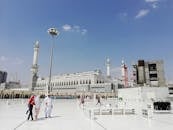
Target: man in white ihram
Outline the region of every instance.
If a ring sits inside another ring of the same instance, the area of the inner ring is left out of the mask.
[[[45,118],[51,117],[51,114],[53,106],[52,100],[49,94],[48,96],[46,96],[44,100],[45,106]]]

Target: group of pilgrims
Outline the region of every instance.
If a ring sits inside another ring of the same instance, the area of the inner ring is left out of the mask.
[[[40,108],[42,103],[40,97],[40,95],[31,95],[31,96],[28,101],[28,111],[27,109],[26,114],[28,114],[27,120],[36,120],[38,119],[39,111],[40,113]],[[51,116],[51,114],[53,106],[52,99],[50,95],[49,95],[45,97],[43,102],[45,107],[45,109],[44,107],[45,118],[50,118]],[[81,95],[80,97],[80,101],[79,105],[85,106],[84,105],[86,97],[85,95]],[[96,105],[100,104],[101,106],[100,96],[98,95],[96,95],[97,102]],[[33,116],[33,108],[34,110],[34,119]]]
[[[42,103],[40,99],[40,95],[31,95],[31,96],[28,101],[28,111],[27,109],[26,114],[28,114],[27,120],[30,120],[31,117],[31,120],[36,120],[38,119],[39,111],[40,113],[40,108]],[[44,112],[45,114],[45,118],[50,118],[51,116],[51,114],[53,106],[52,100],[49,94],[48,96],[46,96],[43,102],[45,106]],[[34,110],[34,119],[33,116],[33,108]]]

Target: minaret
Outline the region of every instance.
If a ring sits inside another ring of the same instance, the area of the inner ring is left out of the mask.
[[[33,91],[34,89],[35,86],[36,88],[36,84],[38,76],[37,77],[38,69],[38,55],[39,47],[39,43],[37,40],[34,45],[34,52],[33,59],[33,63],[31,68],[32,76],[31,90]]]
[[[128,73],[127,66],[125,64],[124,59],[122,59],[121,70],[122,76],[122,80],[124,87],[128,87]]]
[[[121,71],[122,81],[124,81],[125,73],[124,67],[125,65],[124,59],[122,59],[121,64]]]
[[[106,61],[107,73],[107,77],[111,78],[109,77],[111,77],[110,74],[110,59],[108,57]]]

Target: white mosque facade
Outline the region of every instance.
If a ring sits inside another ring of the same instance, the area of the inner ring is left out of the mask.
[[[79,72],[75,73],[58,75],[54,76],[51,76],[51,81],[50,78],[50,77],[43,78],[39,78],[37,75],[38,69],[38,59],[39,45],[38,41],[37,41],[34,46],[33,64],[32,65],[31,69],[32,75],[32,81],[31,90],[44,92],[48,90],[48,84],[50,88],[50,92],[55,93],[67,93],[86,92],[115,92],[115,85],[114,85],[110,75],[110,61],[108,58],[106,63],[107,69],[107,75],[103,75],[101,71],[99,70],[90,71],[84,72]],[[50,85],[49,82],[49,80],[50,81]]]
[[[54,76],[51,78],[51,82],[50,87],[51,87],[51,91],[56,93],[67,93],[86,92],[115,92],[115,86],[112,80],[108,77],[103,75],[101,71],[99,70],[93,70],[95,71],[90,71],[78,73],[65,74]],[[36,86],[34,89],[34,90],[38,91],[42,91],[47,89],[48,81],[48,77],[46,78],[38,78]]]

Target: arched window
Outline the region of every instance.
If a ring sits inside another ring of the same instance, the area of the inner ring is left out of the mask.
[[[89,84],[91,84],[91,80],[89,80]]]

